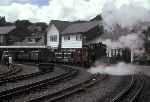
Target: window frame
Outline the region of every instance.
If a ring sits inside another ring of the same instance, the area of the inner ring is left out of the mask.
[[[50,42],[57,42],[57,35],[50,35],[49,40],[50,38]]]
[[[65,35],[64,37],[64,41],[70,40],[71,39],[70,35]]]
[[[82,36],[80,35],[76,35],[76,41],[82,41]]]

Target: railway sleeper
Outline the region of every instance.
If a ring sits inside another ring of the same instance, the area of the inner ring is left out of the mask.
[[[14,95],[29,91],[30,90],[37,88],[39,88],[48,84],[54,84],[55,82],[55,84],[59,82],[59,80],[66,79],[64,78],[68,77],[68,75],[70,72],[71,71],[67,71],[67,72],[63,74],[50,79],[43,80],[29,85],[26,85],[12,89],[1,92],[0,93],[0,99],[1,99]],[[75,73],[78,71],[74,72]]]
[[[87,80],[86,80],[83,82],[68,88],[63,89],[57,92],[52,94],[48,94],[44,96],[39,97],[34,99],[32,99],[26,102],[41,102],[43,100],[47,100],[45,101],[50,102],[55,101],[64,97],[69,96],[76,93],[77,92],[81,91],[85,91],[85,89],[95,84],[101,80],[98,78],[96,78],[100,76],[93,76],[91,77]],[[93,80],[94,79],[96,80]]]

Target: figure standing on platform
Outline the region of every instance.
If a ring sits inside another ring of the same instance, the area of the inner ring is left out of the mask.
[[[8,57],[8,62],[9,66],[7,67],[12,68],[13,64],[13,60],[11,56]]]

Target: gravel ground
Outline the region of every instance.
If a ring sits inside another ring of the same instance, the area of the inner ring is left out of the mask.
[[[30,84],[34,82],[37,82],[43,80],[48,79],[61,74],[65,72],[63,69],[59,68],[55,68],[53,72],[47,73],[43,75],[39,75],[39,76],[27,79],[23,80],[21,80],[14,82],[10,82],[6,83],[1,86],[0,87],[0,92],[3,91],[15,88],[26,85]]]
[[[83,91],[79,92],[78,93],[62,99],[61,99],[56,102],[110,102],[110,100],[123,90],[123,89],[127,87],[131,80],[131,76],[109,76],[104,80],[99,82],[93,86]],[[43,96],[45,95],[54,93],[59,91],[65,88],[70,87],[77,84],[82,82],[88,79],[91,75],[90,73],[86,72],[86,70],[82,68],[78,67],[74,67],[75,69],[79,69],[80,70],[79,73],[70,80],[66,80],[55,85],[50,85],[48,86],[44,89],[38,89],[22,95],[13,97],[11,101],[10,99],[9,102],[24,102],[28,100],[35,99],[33,98]],[[55,68],[54,72],[37,77],[36,78],[32,78],[28,80],[19,81],[18,83],[9,83],[4,87],[5,86],[0,86],[0,91],[20,86],[24,84],[29,84],[34,81],[38,81],[44,79],[52,77],[61,73],[65,71],[60,68]],[[146,81],[145,82],[145,86],[140,96],[139,95],[139,100],[141,100],[137,102],[149,102],[150,98],[150,77],[144,77]],[[30,69],[33,71],[38,71],[38,69],[36,66],[28,65],[20,65],[23,66],[26,71],[24,72],[28,73]],[[144,71],[148,69],[146,67],[146,69]],[[30,68],[32,67],[33,69]]]
[[[110,102],[110,100],[112,100],[115,96],[116,98],[117,93],[118,94],[123,90],[131,83],[132,77],[130,76],[110,76],[118,79],[118,83],[114,84],[116,85],[111,88],[113,89],[110,89],[110,92],[105,94],[106,95],[99,100],[103,100],[103,102]]]
[[[143,89],[141,93],[138,98],[138,101],[136,102],[150,102],[150,77],[144,76],[145,84]]]
[[[22,70],[9,76],[7,76],[7,78],[12,77],[17,77],[17,76],[29,74],[38,72],[39,70],[37,66],[26,65],[18,64],[14,66],[16,67],[20,67],[21,69]],[[8,69],[5,65],[2,69],[1,67],[1,70],[11,70],[9,69]]]
[[[7,66],[1,65],[0,66],[0,74],[2,74],[8,72],[10,70]]]
[[[101,81],[95,85],[91,87],[86,89],[86,90],[81,92],[77,94],[72,95],[69,97],[67,97],[58,101],[59,102],[109,102],[112,97],[112,92],[116,91],[115,93],[117,92],[118,93],[121,89],[120,90],[115,88],[118,88],[118,85],[122,84],[120,83],[124,83],[129,79],[126,77],[122,77],[110,76],[105,79],[106,80]],[[122,88],[126,86],[124,85],[123,85]]]
[[[23,68],[22,69],[22,71],[20,73],[16,74],[16,76],[28,74],[34,73],[39,71],[38,67],[37,66],[29,65],[18,64],[15,66]]]
[[[29,100],[34,98],[37,97],[43,96],[49,94],[53,94],[51,93],[57,92],[65,88],[73,86],[86,80],[91,76],[91,74],[87,72],[84,71],[86,70],[78,69],[80,70],[78,74],[76,75],[78,76],[74,76],[73,79],[64,81],[56,85],[50,86],[47,87],[49,88],[42,90],[37,90],[39,91],[35,93],[34,91],[29,94],[29,93],[25,95],[20,97],[21,96],[17,96],[13,98],[14,99],[10,101],[15,102],[24,102],[25,100]]]
[[[115,96],[115,94],[119,93],[122,89],[126,87],[126,86],[130,81],[130,77],[126,76],[118,77],[120,76],[109,76],[109,77],[102,81],[101,81],[92,87],[89,88],[84,91],[82,91],[77,94],[72,95],[68,97],[64,98],[60,100],[57,101],[59,102],[108,102],[108,100],[113,99],[111,98]],[[33,98],[43,96],[49,94],[51,94],[58,91],[63,89],[64,88],[72,86],[81,82],[85,80],[91,76],[91,74],[87,72],[84,71],[86,70],[79,67],[75,67],[80,70],[80,72],[77,76],[72,79],[68,81],[66,81],[57,85],[53,86],[51,86],[47,89],[40,91],[36,92],[33,92],[27,95],[27,93],[25,96],[21,97],[17,96],[13,98],[16,99],[11,101],[13,102],[19,102],[32,99]]]

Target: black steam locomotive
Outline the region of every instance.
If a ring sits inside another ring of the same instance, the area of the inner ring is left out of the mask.
[[[87,45],[82,47],[84,48],[72,49],[62,49],[59,51],[54,52],[55,54],[55,61],[53,62],[58,63],[72,64],[85,66],[89,66],[95,62],[97,60],[105,56],[106,56],[106,45],[105,45],[101,43],[96,43],[94,44]]]

